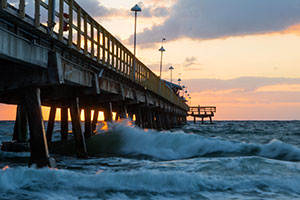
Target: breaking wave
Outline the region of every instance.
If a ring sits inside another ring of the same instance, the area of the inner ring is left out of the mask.
[[[115,123],[111,128],[109,132],[113,137],[118,136],[120,140],[120,145],[119,150],[122,154],[135,155],[144,155],[163,160],[171,160],[207,156],[205,157],[230,156],[258,156],[275,159],[291,161],[300,161],[300,148],[290,144],[279,141],[281,140],[274,139],[266,144],[248,143],[228,141],[217,138],[206,137],[195,134],[188,134],[181,131],[173,132],[166,131],[164,132],[159,132],[152,130],[145,130],[120,123]]]

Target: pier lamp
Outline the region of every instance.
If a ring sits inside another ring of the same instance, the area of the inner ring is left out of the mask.
[[[181,79],[179,77],[178,80],[177,80],[180,87],[180,85]]]
[[[134,33],[134,53],[133,68],[133,79],[135,82],[135,78],[136,62],[136,33],[137,17],[137,12],[141,12],[143,10],[136,4],[135,6],[131,8],[131,12],[132,10],[135,14],[135,18]]]
[[[192,97],[189,97],[190,103],[190,107],[192,105],[191,98]]]
[[[174,70],[174,69],[171,65],[169,68],[171,75],[170,80],[172,84],[172,70]]]

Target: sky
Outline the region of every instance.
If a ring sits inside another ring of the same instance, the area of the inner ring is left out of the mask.
[[[217,107],[216,120],[300,120],[300,4],[300,0],[147,0],[140,1],[126,0],[76,0],[80,5],[103,26],[133,52],[133,45],[134,15],[129,9],[137,3],[141,6],[142,12],[138,13],[137,34],[137,57],[158,75],[159,73],[160,53],[161,39],[166,38],[164,44],[163,71],[162,78],[170,80],[169,66],[173,66],[173,80],[181,79],[191,97],[189,104],[194,105],[209,106],[213,105]],[[14,107],[0,105],[0,119],[15,119]]]

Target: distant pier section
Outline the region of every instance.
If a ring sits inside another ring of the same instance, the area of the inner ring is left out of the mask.
[[[189,107],[188,116],[192,116],[194,119],[194,123],[196,123],[196,118],[201,118],[201,122],[203,125],[205,117],[206,118],[209,118],[210,122],[211,123],[212,123],[212,119],[214,116],[215,111],[216,113],[216,107],[214,106],[203,106],[197,105],[199,106],[193,106]]]

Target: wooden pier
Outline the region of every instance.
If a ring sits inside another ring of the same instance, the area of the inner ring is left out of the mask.
[[[72,132],[76,147],[76,153],[78,157],[84,158],[88,157],[86,139],[91,138],[95,130],[99,111],[104,111],[105,121],[112,121],[112,112],[117,112],[117,118],[124,118],[135,115],[137,125],[144,128],[169,129],[185,123],[188,109],[186,102],[138,59],[134,63],[134,55],[116,38],[97,22],[73,0],[59,0],[59,6],[55,11],[55,0],[42,1],[34,0],[35,8],[32,16],[26,15],[25,0],[15,1],[13,5],[6,0],[0,0],[0,103],[13,104],[18,105],[13,138],[14,142],[3,144],[2,149],[11,148],[15,145],[30,141],[30,149],[31,153],[29,165],[34,164],[40,167],[50,165],[54,161],[50,157],[48,146],[51,143],[56,109],[61,108],[61,140],[66,142],[69,138],[68,121],[68,110],[70,110],[72,122]],[[47,130],[45,131],[41,105],[51,107]],[[84,124],[84,130],[81,129],[80,112],[83,108],[86,118]],[[41,21],[41,15],[47,15],[47,21]],[[27,137],[27,123],[29,127],[29,137]],[[89,117],[94,110],[94,118]]]
[[[209,118],[211,125],[212,123],[212,119],[214,116],[215,111],[216,113],[216,107],[214,106],[191,106],[190,108],[189,106],[188,116],[192,116],[194,119],[194,123],[196,123],[196,118],[201,118],[201,122],[203,125],[205,117],[206,118]]]

